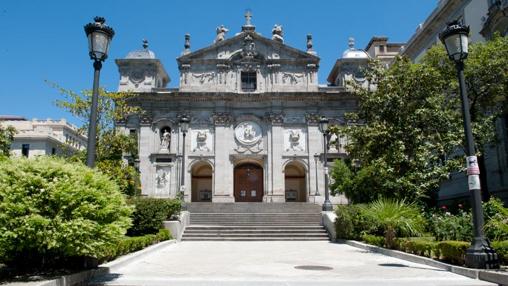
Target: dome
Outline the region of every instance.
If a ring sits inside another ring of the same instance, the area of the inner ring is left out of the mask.
[[[349,38],[349,48],[343,52],[342,57],[344,59],[368,59],[369,57],[368,53],[362,50],[361,50],[354,48],[354,38]]]
[[[156,59],[155,53],[152,51],[148,49],[148,42],[147,40],[143,40],[143,49],[132,51],[127,54],[126,59]]]

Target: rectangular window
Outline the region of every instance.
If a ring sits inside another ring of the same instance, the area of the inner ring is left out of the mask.
[[[255,71],[253,72],[241,72],[241,87],[242,91],[250,92],[251,91],[255,91],[257,87],[256,73]]]
[[[53,147],[51,151],[51,154],[54,155],[56,154],[56,148]]]
[[[22,155],[26,157],[30,156],[29,155],[29,153],[30,145],[28,144],[22,144]]]

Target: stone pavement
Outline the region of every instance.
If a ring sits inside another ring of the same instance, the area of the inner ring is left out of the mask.
[[[495,285],[485,282],[471,279],[439,269],[361,250],[348,245],[319,241],[264,241],[252,242],[230,241],[197,241],[172,244],[117,269],[113,268],[111,275],[97,279],[96,284],[119,285],[175,285],[179,286],[210,285],[350,285],[472,285]]]

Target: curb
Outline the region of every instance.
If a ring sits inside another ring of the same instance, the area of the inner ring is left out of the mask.
[[[453,265],[442,262],[429,258],[407,253],[401,251],[388,249],[363,243],[361,242],[349,240],[338,240],[335,242],[346,244],[358,248],[392,257],[401,259],[412,262],[434,267],[448,271],[453,273],[471,278],[489,282],[496,283],[502,286],[508,286],[508,272],[504,272],[492,270],[474,269]]]
[[[109,269],[109,272],[124,266],[132,262],[132,260],[144,257],[168,245],[173,244],[178,240],[172,239],[155,244],[138,251],[122,256],[112,261],[99,265],[99,267],[104,267]]]

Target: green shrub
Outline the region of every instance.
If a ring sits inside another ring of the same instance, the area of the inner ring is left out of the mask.
[[[371,203],[367,207],[363,209],[363,214],[376,223],[374,224],[381,226],[384,232],[385,238],[385,245],[389,248],[395,248],[396,246],[395,240],[397,236],[419,236],[423,232],[425,225],[425,221],[418,208],[414,204],[405,202],[403,199],[399,201],[385,198],[383,198]]]
[[[448,261],[455,264],[463,265],[467,248],[470,246],[470,242],[458,241],[442,241],[437,243],[437,249],[441,259],[445,261]]]
[[[157,234],[148,234],[143,236],[131,237],[125,237],[120,240],[116,245],[103,252],[100,258],[101,262],[109,261],[119,256],[127,254],[136,251],[140,250],[146,247],[159,242],[171,239],[170,231],[166,229],[160,229]]]
[[[106,176],[79,163],[67,163],[64,159],[48,157],[40,157],[35,159],[16,158],[7,160],[0,160],[0,261],[7,264],[27,264],[40,265],[44,262],[48,264],[59,258],[82,256],[97,257],[105,250],[117,243],[131,223],[129,216],[133,211],[126,203],[116,184]]]
[[[448,240],[452,240],[469,241],[472,239],[472,220],[470,212],[459,211],[458,215],[453,215],[447,212],[445,213],[440,213],[432,215],[431,220],[431,229],[432,233],[438,241]]]
[[[435,250],[437,244],[433,241],[428,239],[420,238],[408,238],[399,240],[399,249],[405,252],[427,257],[431,258]]]
[[[501,264],[506,265],[508,265],[508,240],[504,240],[506,241],[495,241],[491,244],[494,249],[498,255],[500,260]]]
[[[487,202],[483,203],[483,207],[485,216],[486,223],[484,228],[485,234],[489,239],[494,240],[508,240],[508,208],[505,208],[501,200],[493,197]]]
[[[382,234],[382,232],[373,220],[363,214],[363,210],[365,207],[365,205],[359,204],[355,204],[351,205],[341,205],[337,206],[335,212],[337,216],[335,223],[335,227],[337,235],[337,238],[344,239],[360,239],[362,234],[374,234],[372,235]]]
[[[361,236],[362,241],[366,242],[367,244],[376,245],[374,246],[384,247],[385,245],[385,240],[383,236],[378,236],[366,234],[365,234]]]
[[[168,219],[172,216],[179,213],[181,208],[181,204],[179,200],[166,199],[137,197],[129,200],[129,203],[133,204],[135,208],[133,215],[133,224],[127,233],[130,236],[138,236],[146,234],[156,234],[161,227],[163,221]]]

